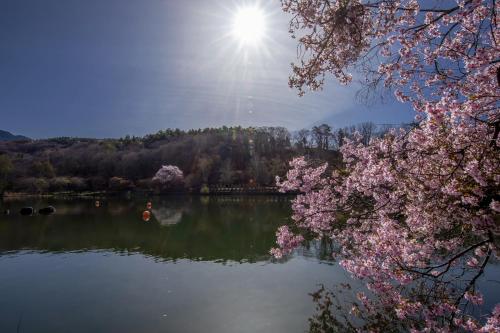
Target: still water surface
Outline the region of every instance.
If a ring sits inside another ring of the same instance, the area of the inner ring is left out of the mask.
[[[271,260],[267,252],[274,245],[276,228],[285,223],[290,215],[290,197],[169,197],[153,200],[152,219],[146,223],[140,218],[147,200],[104,200],[98,209],[91,200],[15,202],[4,203],[2,209],[10,208],[12,215],[0,217],[0,332],[279,332],[304,332],[307,328],[307,320],[315,308],[308,293],[318,290],[318,283],[329,285],[348,280],[347,274],[333,263],[322,259],[318,248],[305,249],[284,261]],[[16,213],[23,204],[39,208],[52,203],[57,209],[56,215],[24,217]]]
[[[146,223],[141,218],[147,200],[105,200],[96,208],[93,200],[10,202],[0,204],[1,212],[8,207],[13,214],[0,217],[0,332],[278,332],[306,332],[308,327],[308,319],[314,312],[314,305],[309,294],[323,284],[328,287],[347,282],[352,284],[354,293],[360,287],[336,263],[326,259],[321,246],[311,246],[284,260],[272,260],[267,252],[274,244],[276,227],[286,223],[290,215],[290,198],[269,196],[249,197],[158,197],[153,203],[152,218]],[[500,298],[499,267],[495,264],[481,280],[482,287],[488,296],[486,307],[491,308]],[[57,208],[56,215],[21,217],[17,212],[24,204],[39,208],[50,204]]]

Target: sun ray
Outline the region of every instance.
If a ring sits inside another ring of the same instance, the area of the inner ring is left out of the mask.
[[[258,46],[261,42],[265,34],[266,23],[265,20],[265,16],[262,10],[256,6],[250,7],[241,7],[236,13],[233,20],[232,35],[240,44],[252,46]]]

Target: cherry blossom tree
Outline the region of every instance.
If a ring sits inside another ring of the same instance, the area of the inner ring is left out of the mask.
[[[492,0],[440,1],[432,5],[428,1],[282,0],[283,9],[292,15],[290,31],[298,40],[300,52],[299,63],[294,65],[289,84],[303,94],[306,88],[321,89],[328,74],[345,83],[352,81],[351,72],[357,71],[366,86],[372,89],[381,85],[392,90],[399,101],[411,104],[417,113],[416,126],[408,130],[393,130],[383,137],[363,143],[359,135],[342,145],[343,167],[335,169],[327,165],[313,165],[304,158],[294,159],[285,180],[277,182],[283,191],[296,191],[300,193],[293,202],[293,225],[281,227],[277,233],[278,247],[270,251],[276,258],[287,254],[309,238],[329,238],[342,246],[340,263],[355,277],[363,280],[374,297],[359,293],[355,314],[363,313],[375,318],[397,319],[404,329],[417,332],[452,331],[496,332],[500,331],[500,304],[487,315],[470,309],[482,304],[484,298],[476,283],[493,259],[500,257],[500,185],[500,87],[500,32],[497,28],[498,3]],[[386,317],[373,314],[385,310]],[[374,329],[365,325],[362,330]]]
[[[182,171],[177,166],[169,165],[163,165],[157,172],[153,178],[152,177],[153,184],[157,186],[161,190],[168,190],[177,189],[183,185],[184,180],[184,176]]]

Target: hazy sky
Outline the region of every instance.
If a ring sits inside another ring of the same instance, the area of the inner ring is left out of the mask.
[[[0,0],[0,128],[35,138],[59,136],[112,137],[131,135],[144,135],[167,127],[183,129],[225,125],[284,126],[293,130],[324,121],[336,127],[371,120],[377,123],[398,123],[413,119],[408,107],[392,101],[368,107],[355,100],[356,87],[342,87],[331,80],[322,92],[311,92],[300,98],[287,84],[290,66],[296,55],[296,43],[288,35],[287,16],[280,10],[280,0],[264,0],[260,5],[266,15],[266,38],[256,46],[241,46],[231,33],[234,15],[238,8],[253,5],[256,1],[177,0]]]

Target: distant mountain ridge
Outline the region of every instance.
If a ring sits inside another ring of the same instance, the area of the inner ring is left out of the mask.
[[[19,141],[30,140],[30,138],[20,135],[15,135],[7,131],[0,130],[0,141]]]

